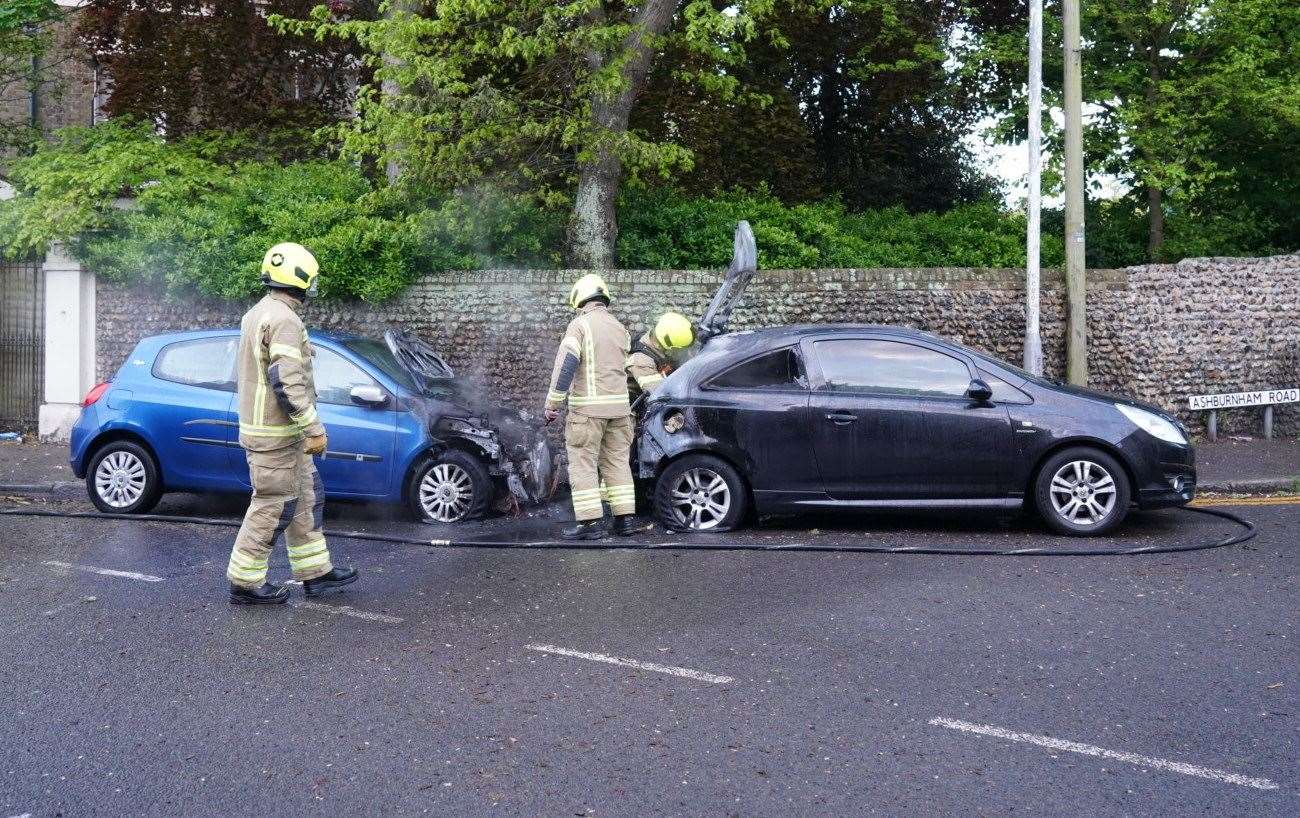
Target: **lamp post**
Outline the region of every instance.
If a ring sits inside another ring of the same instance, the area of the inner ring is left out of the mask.
[[[1040,228],[1041,206],[1041,91],[1042,69],[1042,0],[1030,0],[1029,38],[1028,177],[1028,210],[1026,244],[1026,320],[1023,353],[1023,367],[1035,375],[1042,375],[1042,351],[1040,329]]]
[[[1080,0],[1063,0],[1064,66],[1065,192],[1066,302],[1067,308],[1066,333],[1067,379],[1071,384],[1086,385],[1088,378],[1086,319],[1085,231],[1083,194],[1084,176],[1082,156],[1081,106]]]

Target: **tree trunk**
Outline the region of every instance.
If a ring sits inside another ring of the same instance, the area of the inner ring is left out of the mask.
[[[616,263],[616,243],[618,231],[616,205],[621,179],[622,168],[619,159],[608,150],[602,150],[596,161],[584,164],[580,168],[570,230],[570,263],[577,268],[611,269]]]
[[[1162,203],[1162,191],[1158,187],[1147,186],[1148,210],[1148,262],[1158,262],[1164,238],[1164,219]]]
[[[629,56],[622,69],[623,89],[612,98],[595,93],[591,101],[591,122],[597,143],[593,159],[579,164],[579,176],[569,230],[569,263],[578,268],[610,269],[616,265],[617,216],[616,206],[623,170],[621,160],[610,146],[609,135],[625,133],[633,105],[646,83],[654,54],[648,39],[663,35],[671,21],[679,0],[646,0],[633,23],[633,29],[620,46],[622,53]],[[593,51],[587,55],[588,67],[595,72],[606,64],[607,55]],[[596,26],[606,22],[602,3],[593,11],[591,19]]]

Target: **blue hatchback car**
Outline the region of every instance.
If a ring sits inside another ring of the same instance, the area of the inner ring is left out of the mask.
[[[474,384],[457,377],[430,346],[406,333],[389,331],[382,340],[334,332],[310,333],[319,414],[329,434],[329,449],[317,462],[329,498],[404,503],[420,521],[453,522],[476,517],[494,507],[539,500],[552,489],[552,457],[539,425],[526,413],[492,404]],[[102,512],[147,513],[165,492],[251,492],[245,455],[239,445],[235,370],[240,331],[227,329],[158,335],[141,340],[110,382],[97,385],[85,398],[81,416],[72,430],[70,460],[75,475],[85,479],[90,499]]]

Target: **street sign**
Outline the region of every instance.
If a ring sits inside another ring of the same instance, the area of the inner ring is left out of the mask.
[[[1261,390],[1246,392],[1222,394],[1198,395],[1189,397],[1189,408],[1193,410],[1209,410],[1278,404],[1300,402],[1300,387]]]

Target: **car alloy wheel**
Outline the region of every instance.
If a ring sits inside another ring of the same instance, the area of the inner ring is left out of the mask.
[[[1049,494],[1054,511],[1063,519],[1077,526],[1086,527],[1096,526],[1107,520],[1115,508],[1117,487],[1114,478],[1107,469],[1095,462],[1087,460],[1072,460],[1062,465],[1053,475],[1050,485]]]
[[[467,471],[458,464],[444,462],[433,466],[424,476],[419,487],[419,501],[425,512],[431,518],[439,522],[455,522],[464,518],[473,504],[474,494],[473,482]]]
[[[114,508],[125,508],[138,502],[145,493],[147,482],[147,474],[144,463],[132,452],[124,450],[118,450],[110,453],[101,460],[95,471],[94,483],[96,492],[105,503]]]
[[[696,467],[683,472],[671,489],[671,505],[680,526],[699,531],[709,530],[718,526],[731,510],[731,492],[725,479],[715,471],[704,467]]]

